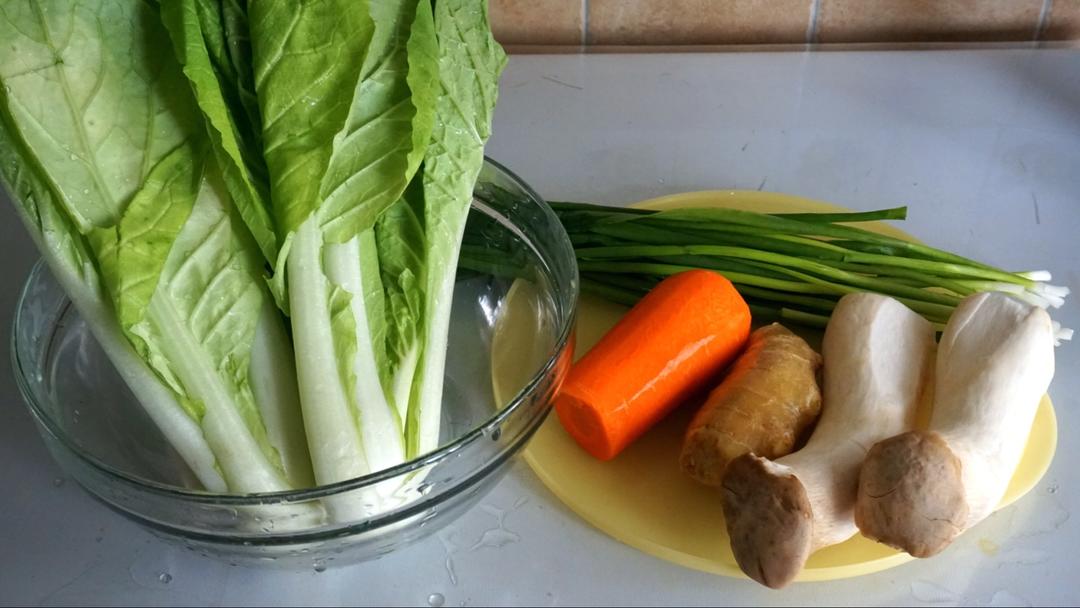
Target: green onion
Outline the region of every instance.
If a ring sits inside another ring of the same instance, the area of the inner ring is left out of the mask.
[[[1045,308],[1062,306],[1069,288],[1047,284],[1051,275],[1044,271],[1010,272],[946,251],[867,230],[851,223],[907,219],[906,206],[862,212],[768,214],[722,208],[690,208],[663,210],[610,207],[587,203],[551,202],[575,248],[584,291],[624,304],[632,304],[666,276],[698,268],[715,270],[730,280],[752,307],[756,318],[778,320],[813,327],[823,327],[836,302],[847,293],[871,291],[894,297],[941,328],[962,298],[980,291],[1000,291]],[[487,264],[509,263],[509,256],[485,257]],[[1071,332],[1063,328],[1058,335],[1064,340]],[[490,193],[497,197],[506,194],[496,189]],[[463,264],[470,263],[464,250]]]

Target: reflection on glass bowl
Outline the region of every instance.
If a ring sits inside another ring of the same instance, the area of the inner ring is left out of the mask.
[[[302,564],[323,567],[376,557],[430,534],[459,516],[492,487],[550,410],[552,399],[569,366],[573,349],[573,324],[578,286],[572,246],[554,213],[525,183],[495,162],[487,160],[476,188],[454,294],[439,450],[379,473],[315,489],[252,495],[207,494],[126,387],[47,268],[40,262],[29,276],[14,318],[13,357],[16,379],[48,449],[64,470],[93,496],[121,514],[194,551],[226,559],[290,567]],[[516,329],[510,350],[523,370],[512,400],[499,404],[492,395],[491,338],[508,307],[508,297],[515,282],[519,285],[509,306],[522,307],[536,320],[527,331]],[[326,505],[338,501],[366,501],[375,488],[394,487],[395,497],[368,515],[345,520],[328,518]]]

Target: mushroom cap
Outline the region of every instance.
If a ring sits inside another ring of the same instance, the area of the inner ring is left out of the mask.
[[[943,550],[962,532],[969,513],[962,476],[962,462],[939,434],[931,431],[911,431],[877,443],[869,451],[861,469],[854,521],[864,536],[902,550],[916,557],[929,557]]]
[[[761,584],[776,589],[787,586],[802,569],[812,550],[813,520],[811,503],[803,485],[791,469],[752,454],[745,454],[735,459],[728,465],[722,485],[722,503],[731,545],[736,561],[743,572]]]

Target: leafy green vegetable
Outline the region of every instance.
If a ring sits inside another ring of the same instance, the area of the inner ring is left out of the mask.
[[[552,204],[574,243],[585,290],[620,303],[633,304],[663,276],[694,268],[718,270],[733,282],[761,319],[774,318],[820,328],[840,296],[855,291],[874,291],[895,297],[940,327],[963,297],[979,291],[1003,291],[1042,307],[1060,307],[1069,289],[1047,284],[1049,272],[1012,273],[938,249],[866,230],[848,223],[906,217],[906,207],[857,213],[767,214],[717,208],[681,209],[662,211],[608,207],[589,204],[558,202]],[[479,260],[471,252],[463,264],[495,263],[494,272],[510,272],[498,267],[498,260]],[[1072,330],[1058,329],[1060,339],[1069,339]]]
[[[229,198],[215,164],[206,157],[207,135],[185,79],[171,53],[155,52],[155,44],[165,37],[155,7],[141,2],[82,3],[48,2],[8,2],[0,16],[0,80],[3,84],[3,177],[52,269],[148,412],[208,489],[247,492],[275,491],[312,484],[295,391],[267,395],[263,388],[271,377],[294,374],[280,318],[263,312],[270,295],[262,280],[260,256]],[[278,350],[254,356],[255,344]],[[270,418],[275,432],[266,430]]]
[[[476,179],[483,164],[483,148],[489,135],[498,89],[498,79],[506,61],[505,53],[492,37],[485,4],[467,0],[442,0],[435,5],[435,26],[439,43],[439,91],[432,141],[424,160],[423,187],[426,241],[425,262],[425,306],[424,349],[421,356],[417,390],[410,404],[406,427],[409,456],[416,456],[438,447],[438,430],[453,285],[465,223]]]
[[[316,476],[320,483],[337,482],[398,464],[406,460],[405,421],[416,365],[423,348],[421,327],[428,312],[423,306],[426,228],[417,215],[423,204],[402,198],[430,146],[439,84],[438,43],[430,3],[416,0],[362,2],[342,1],[312,4],[295,2],[252,3],[250,17],[256,92],[263,121],[263,152],[269,169],[271,206],[283,245],[278,275],[284,272],[298,365],[298,376]],[[351,507],[337,503],[332,508],[343,517]]]
[[[421,350],[421,332],[424,315],[424,301],[422,281],[424,274],[424,229],[420,219],[423,212],[422,179],[414,179],[402,199],[386,210],[376,225],[375,232],[382,287],[385,291],[384,303],[386,352],[386,375],[381,378],[385,390],[390,391],[399,421],[407,418],[410,395]]]
[[[243,8],[231,2],[218,3],[207,0],[169,0],[161,6],[162,21],[170,32],[177,55],[205,118],[208,133],[225,182],[233,201],[267,261],[275,263],[280,249],[271,216],[266,181],[267,170],[261,154],[261,123],[254,97],[253,80],[248,55],[241,50],[247,47],[237,32],[246,30],[246,17]]]
[[[504,54],[491,35],[484,0],[366,0],[173,0],[45,1],[15,0],[0,7],[0,159],[5,183],[50,266],[144,406],[209,490],[261,492],[338,482],[384,469],[437,447],[451,299],[463,233],[490,128]],[[349,520],[398,503],[401,487],[383,483],[360,500],[329,500],[330,516]],[[291,337],[280,313],[290,316]]]

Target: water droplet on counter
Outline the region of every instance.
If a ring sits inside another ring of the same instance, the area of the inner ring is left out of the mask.
[[[926,581],[913,581],[910,587],[912,597],[921,602],[937,604],[956,604],[960,599],[956,593],[942,586]]]
[[[428,605],[433,608],[439,608],[443,606],[445,602],[445,597],[440,593],[433,593],[428,596],[427,601]]]
[[[502,509],[489,505],[482,505],[479,507],[497,519],[497,526],[483,532],[478,540],[470,547],[470,551],[474,551],[484,547],[499,548],[520,540],[520,536],[506,528],[505,523],[506,511]]]
[[[449,553],[446,556],[444,563],[444,567],[446,571],[452,586],[457,586],[458,582],[456,573],[452,558]]]
[[[1007,567],[1039,565],[1050,560],[1050,554],[1045,551],[1021,548],[1008,550],[1001,552],[997,557],[998,562],[997,566],[999,569]]]
[[[167,572],[161,572],[158,576],[158,581],[163,584],[169,584],[172,580],[172,575]]]
[[[1055,494],[1059,490],[1059,486],[1057,484],[1053,484],[1047,488],[1047,492],[1051,494]]]
[[[324,572],[327,568],[326,563],[322,560],[315,560],[313,564],[313,568],[316,573],[320,573]]]
[[[1001,590],[994,593],[990,600],[984,603],[980,602],[981,606],[993,607],[1002,606],[1031,606],[1032,604],[1028,601],[1004,590]]]
[[[54,487],[61,487],[65,484],[65,480],[62,478],[55,478],[52,483],[53,483]]]
[[[438,534],[437,537],[443,547],[445,555],[444,566],[448,577],[452,585],[456,587],[458,583],[457,577],[452,557],[452,553],[456,552],[457,546],[453,541],[449,533],[444,531]]]

